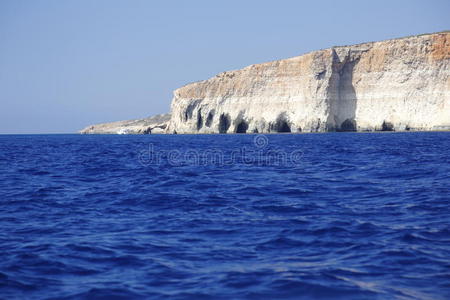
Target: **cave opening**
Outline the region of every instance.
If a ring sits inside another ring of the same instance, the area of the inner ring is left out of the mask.
[[[282,133],[290,133],[291,131],[291,129],[289,125],[286,121],[282,120],[280,124],[278,124],[277,128],[277,132]]]
[[[221,114],[219,120],[219,133],[226,133],[228,130],[231,124],[230,118],[228,114]]]
[[[270,126],[270,128],[272,132],[283,133],[290,133],[291,131],[291,129],[287,121],[279,119],[275,123]]]
[[[277,118],[275,122],[270,125],[270,130],[279,133],[289,133],[291,132],[291,128],[287,120],[285,113],[281,113]]]
[[[243,120],[237,125],[236,130],[235,132],[238,133],[246,133],[248,129],[249,126],[248,123]]]
[[[383,121],[382,127],[382,131],[394,131],[394,127],[392,123],[390,122]]]
[[[356,121],[352,119],[346,119],[341,125],[340,127],[340,131],[356,131],[357,129],[356,125]]]

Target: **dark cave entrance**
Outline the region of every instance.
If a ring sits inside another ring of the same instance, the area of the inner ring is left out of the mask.
[[[277,121],[269,127],[271,127],[271,131],[279,133],[290,133],[291,131],[291,129],[287,121],[283,119],[277,119]]]
[[[273,122],[270,127],[269,126],[270,130],[271,131],[279,133],[290,133],[291,131],[291,129],[286,117],[285,113],[283,113],[279,115],[276,120],[274,124]]]
[[[341,124],[340,131],[345,131],[347,132],[352,131],[356,131],[356,121],[352,119],[347,119]]]
[[[291,128],[290,127],[286,121],[282,121],[277,127],[277,132],[282,133],[289,133],[291,132]]]
[[[394,131],[394,127],[392,123],[390,122],[386,122],[385,120],[382,124],[382,131]]]
[[[231,124],[230,118],[228,114],[221,114],[219,121],[219,133],[226,133],[228,130]]]
[[[235,132],[238,133],[246,133],[248,129],[249,126],[248,123],[242,120],[237,126]]]

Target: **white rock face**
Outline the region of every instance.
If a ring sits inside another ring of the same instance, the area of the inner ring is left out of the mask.
[[[249,66],[240,70],[221,73],[210,79],[190,84],[175,90],[171,108],[171,118],[166,133],[186,133],[315,132],[341,130],[345,131],[400,130],[450,130],[450,32],[443,32],[392,40],[326,49],[287,59]]]
[[[170,119],[170,114],[160,114],[162,115],[157,115],[147,118],[141,119],[98,124],[89,126],[80,131],[80,133],[85,134],[145,134],[164,133],[166,129],[168,123]]]

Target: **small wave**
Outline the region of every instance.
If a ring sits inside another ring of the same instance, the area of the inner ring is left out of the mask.
[[[142,166],[137,154],[148,148],[148,142],[160,153],[189,148],[198,152],[215,147],[227,155],[235,148],[252,145],[252,135],[152,136],[81,136],[75,135],[7,137],[0,150],[4,172],[0,173],[1,196],[0,203],[0,294],[7,299],[98,299],[194,298],[223,299],[253,298],[258,299],[445,299],[450,294],[448,254],[450,250],[449,228],[448,175],[450,158],[448,133],[429,133],[416,135],[342,134],[331,133],[326,135],[276,135],[269,137],[269,146],[288,153],[294,149],[303,150],[302,161],[297,165],[253,165],[240,162],[232,165],[195,165],[188,161],[173,167],[167,160]]]

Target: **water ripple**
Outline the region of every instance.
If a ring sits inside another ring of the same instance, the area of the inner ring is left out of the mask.
[[[449,215],[450,133],[331,134],[267,135],[267,149],[259,146],[258,151],[276,150],[280,153],[302,150],[301,160],[295,163],[247,162],[239,156],[234,164],[195,164],[185,161],[173,166],[168,159],[170,151],[202,151],[219,149],[226,159],[232,157],[233,151],[253,146],[253,135],[103,136],[57,135],[15,136],[0,136],[0,188],[2,192],[0,214],[0,299],[139,299],[147,298],[198,299],[450,299],[450,242]],[[138,156],[150,146],[161,154],[162,160],[155,164],[142,164]],[[266,159],[269,153],[261,152]]]

